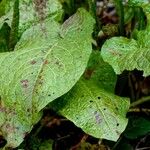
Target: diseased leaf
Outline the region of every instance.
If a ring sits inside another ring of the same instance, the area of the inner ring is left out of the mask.
[[[119,74],[120,74],[125,70],[133,70],[135,69],[140,70],[144,72],[143,75],[146,76],[150,75],[150,39],[149,41],[150,33],[150,24],[148,23],[146,28],[145,30],[137,31],[136,34],[136,39],[128,39],[124,37],[114,37],[106,41],[102,47],[101,52],[103,59],[111,65],[116,73]],[[147,16],[148,21],[150,18],[150,13],[148,13],[147,10],[144,9],[144,11],[147,12]]]
[[[142,75],[146,76],[150,75],[150,63],[149,39],[148,41],[149,34],[150,32],[144,33],[146,31],[142,31],[138,33],[138,35],[137,40],[132,39],[128,39],[124,37],[114,37],[106,41],[102,47],[101,53],[104,60],[104,61],[108,62],[112,66],[114,70],[117,74],[121,74],[124,70],[133,70],[135,69],[143,71],[145,73]]]
[[[116,78],[112,68],[106,63],[103,62],[101,58],[99,58],[99,63],[104,64],[97,68],[95,69],[91,75],[91,77],[89,80],[82,78],[80,80],[73,88],[73,89],[66,94],[63,98],[62,100],[57,100],[50,104],[52,108],[56,110],[70,120],[75,123],[78,127],[82,128],[85,132],[93,136],[98,138],[102,138],[114,141],[116,141],[124,130],[127,124],[126,114],[128,110],[129,106],[129,102],[126,98],[122,98],[113,94],[112,92],[112,88],[115,82],[115,79],[113,84],[112,82],[112,78]],[[105,90],[106,88],[105,81],[107,81],[108,83],[108,87],[109,91]],[[100,56],[100,52],[95,54]],[[109,86],[109,79],[112,84],[110,84]],[[110,76],[115,76],[113,77]]]
[[[44,23],[47,29],[45,34],[40,29],[40,24],[29,29],[24,33],[21,39],[17,45],[14,52],[2,53],[0,55],[0,93],[1,99],[0,112],[0,129],[7,141],[7,147],[15,147],[19,145],[23,140],[27,132],[31,130],[33,125],[39,120],[40,116],[39,110],[40,111],[50,102],[64,94],[70,90],[78,80],[83,73],[86,67],[91,51],[91,35],[93,28],[94,21],[90,14],[83,9],[80,9],[75,15],[70,18],[60,27],[60,25],[51,19],[48,20]]]

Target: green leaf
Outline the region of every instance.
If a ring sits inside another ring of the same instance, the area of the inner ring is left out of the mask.
[[[4,23],[0,30],[0,52],[6,52],[10,50],[8,48],[9,42],[10,28],[7,23]]]
[[[121,74],[124,70],[133,70],[135,69],[143,71],[145,73],[142,75],[146,76],[150,75],[150,65],[149,61],[150,61],[149,53],[150,53],[149,49],[150,41],[149,43],[149,38],[150,32],[148,31],[140,31],[137,36],[137,40],[132,39],[128,39],[124,37],[114,37],[106,41],[102,47],[101,52],[102,58],[103,56],[104,61],[108,62],[113,68],[114,70],[117,74]]]
[[[109,78],[111,83],[112,81],[112,77],[110,76],[114,76],[114,73],[112,69],[108,64],[103,62],[101,58],[100,60],[101,64],[104,64],[100,66],[102,67],[96,68],[100,71],[95,70],[91,76],[89,80],[81,78],[73,88],[73,89],[64,96],[62,100],[54,101],[51,105],[50,103],[51,107],[52,108],[56,110],[70,120],[77,126],[87,133],[97,138],[102,138],[114,141],[117,141],[120,135],[124,130],[127,124],[126,114],[128,110],[129,106],[129,102],[126,98],[122,98],[104,89],[106,88],[105,83],[106,80],[108,82],[108,86],[111,90],[112,84],[110,87],[109,82]],[[103,69],[103,73],[99,70]],[[97,55],[100,54],[101,53],[97,53]],[[96,84],[97,80],[99,82]]]
[[[27,132],[31,130],[33,126],[39,119],[40,114],[39,112],[50,102],[64,94],[70,90],[78,80],[83,73],[86,67],[91,51],[91,34],[93,29],[94,21],[90,14],[83,9],[80,9],[76,14],[71,17],[61,26],[57,23],[51,19],[47,20],[46,24],[46,33],[43,33],[40,29],[40,24],[29,29],[24,33],[21,39],[17,45],[14,52],[2,53],[0,55],[0,93],[1,99],[0,112],[0,129],[7,141],[7,147],[15,147],[19,145],[23,140]]]
[[[126,130],[124,134],[126,138],[131,139],[135,139],[141,136],[143,136],[150,132],[150,121],[140,117],[138,118],[134,117],[130,117],[129,122],[129,123]]]

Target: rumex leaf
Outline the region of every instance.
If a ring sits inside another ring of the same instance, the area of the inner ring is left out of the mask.
[[[133,70],[135,69],[143,71],[143,75],[146,76],[150,75],[150,69],[149,71],[150,65],[150,49],[149,51],[150,46],[150,42],[149,38],[150,34],[150,23],[149,25],[150,15],[149,11],[150,5],[149,5],[145,2],[136,0],[135,6],[141,4],[145,13],[146,13],[148,24],[147,22],[147,26],[145,30],[137,31],[135,32],[136,38],[134,39],[128,39],[124,37],[114,37],[106,41],[102,47],[101,52],[103,59],[111,65],[116,73],[119,74],[120,74],[125,70]],[[143,5],[145,5],[148,7],[146,8],[144,8]],[[131,0],[130,3],[132,2],[134,5],[134,1]]]
[[[86,67],[91,51],[91,35],[93,28],[94,21],[90,14],[83,9],[79,9],[77,13],[70,18],[61,26],[52,19],[48,19],[45,23],[46,28],[46,32],[44,34],[40,29],[40,24],[34,26],[26,31],[17,45],[14,52],[0,53],[0,93],[1,99],[0,112],[0,128],[3,134],[7,141],[7,147],[15,147],[19,145],[23,140],[26,134],[31,130],[33,125],[39,120],[40,116],[40,111],[50,102],[64,94],[70,90],[78,80],[83,73]]]
[[[116,141],[124,130],[127,124],[126,114],[128,110],[129,106],[129,102],[126,98],[122,98],[113,94],[114,87],[113,86],[115,82],[116,75],[114,74],[113,70],[108,64],[103,62],[100,56],[100,53],[95,53],[97,54],[99,59],[96,63],[98,67],[92,69],[94,69],[92,74],[91,75],[90,79],[87,79],[81,78],[73,88],[73,89],[66,94],[63,98],[62,100],[55,101],[51,104],[50,104],[52,108],[56,110],[70,120],[75,123],[78,127],[82,128],[85,132],[93,136],[98,138],[102,138],[114,141]],[[106,84],[105,82],[109,83],[108,84],[108,91],[106,88]]]

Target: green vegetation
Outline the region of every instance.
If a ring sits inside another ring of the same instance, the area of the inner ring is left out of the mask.
[[[66,132],[62,126],[61,120],[72,123],[71,126],[74,130],[78,129],[79,134],[83,135],[80,141],[75,144],[68,143],[63,149],[66,150],[70,149],[93,150],[103,149],[107,147],[114,150],[121,149],[127,150],[138,149],[141,138],[149,139],[148,134],[150,131],[149,107],[150,81],[150,13],[150,4],[148,0],[129,0],[125,4],[120,0],[115,0],[113,2],[116,12],[116,23],[110,23],[108,19],[104,20],[107,14],[103,13],[101,17],[96,13],[97,7],[96,2],[92,0],[81,1],[77,0],[1,0],[0,3],[0,105],[0,121],[1,149],[6,150],[12,149],[39,150],[58,149],[55,138],[55,132],[51,132],[52,136],[45,139],[40,137],[44,128],[55,125],[60,126],[62,133]],[[45,110],[50,113],[45,115]],[[150,147],[150,142],[145,146]],[[60,135],[60,139],[66,138]],[[94,140],[98,142],[92,144]],[[71,136],[70,132],[66,135]],[[88,141],[89,136],[92,140]]]

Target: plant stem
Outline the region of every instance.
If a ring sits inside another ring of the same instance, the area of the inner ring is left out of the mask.
[[[94,38],[97,37],[98,34],[101,29],[101,23],[98,17],[97,18],[96,9],[96,0],[86,0],[86,1],[88,5],[90,14],[91,14],[96,21],[95,28],[94,27],[94,32],[93,36]]]
[[[144,108],[138,108],[134,107],[136,108],[130,108],[128,112],[141,113],[139,112],[150,113],[150,109]]]
[[[11,28],[9,40],[9,51],[12,51],[13,50],[15,46],[18,41],[18,35],[19,21],[19,0],[15,0],[14,4],[13,13],[13,17],[11,25]]]
[[[94,18],[96,18],[96,4],[95,0],[87,0],[88,5],[89,7],[89,11]]]
[[[146,96],[148,97],[144,97],[132,103],[131,103],[130,107],[136,107],[138,105],[142,104],[142,103],[150,101],[150,96]]]
[[[119,17],[119,32],[121,36],[124,36],[125,35],[124,24],[124,7],[122,1],[123,0],[115,0],[116,5]]]
[[[142,8],[139,8],[138,17],[139,15],[138,22],[138,29],[140,30],[144,29],[145,25],[145,18],[144,13]]]

